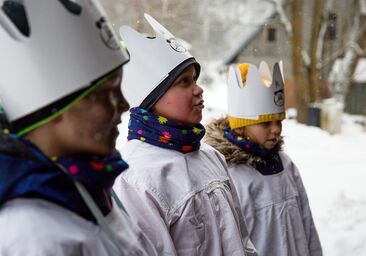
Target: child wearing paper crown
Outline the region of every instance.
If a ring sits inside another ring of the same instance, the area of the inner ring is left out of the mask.
[[[0,95],[1,102],[0,113],[0,255],[26,256],[72,256],[157,255],[152,244],[124,210],[120,201],[112,199],[111,188],[116,177],[128,167],[114,147],[122,112],[126,111],[129,107],[121,92],[122,66],[130,60],[127,52],[120,49],[119,44],[97,1],[91,0],[72,1],[68,0],[7,0],[0,3]],[[53,23],[50,27],[50,16]]]
[[[205,133],[205,129],[200,123],[202,117],[203,101],[202,97],[203,91],[196,81],[200,72],[200,65],[174,37],[171,33],[150,16],[145,14],[147,20],[157,33],[155,38],[147,38],[127,26],[120,27],[120,34],[126,44],[132,60],[125,69],[123,93],[132,105],[129,127],[128,142],[120,150],[131,166],[120,178],[129,184],[115,190],[124,203],[130,216],[138,222],[157,248],[159,255],[211,255],[257,255],[248,237],[247,230],[239,209],[239,202],[232,184],[228,176],[225,161],[221,154],[201,141]]]
[[[322,255],[322,250],[309,205],[307,195],[298,170],[292,161],[282,150],[283,138],[281,137],[282,121],[285,117],[284,100],[284,85],[281,67],[277,62],[274,66],[273,77],[271,77],[267,63],[262,62],[258,70],[254,65],[244,63],[231,66],[229,70],[228,81],[228,113],[227,117],[215,120],[207,126],[207,133],[205,141],[223,154],[229,166],[229,173],[233,180],[241,202],[241,209],[246,221],[252,241],[257,250],[259,255],[270,256],[289,256]]]

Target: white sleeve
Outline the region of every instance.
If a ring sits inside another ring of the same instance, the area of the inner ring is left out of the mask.
[[[153,244],[159,255],[163,255],[172,256],[177,255],[174,245],[169,233],[169,224],[164,222],[164,214],[157,201],[151,193],[143,189],[136,187],[134,187],[126,182],[121,176],[116,182],[121,183],[115,188],[117,194],[125,207],[130,218],[138,225]]]
[[[323,255],[322,253],[322,249],[318,234],[315,225],[312,215],[307,195],[306,191],[304,186],[299,172],[296,166],[292,162],[292,165],[297,186],[298,186],[300,204],[302,213],[303,224],[307,238],[309,250],[311,256],[319,256]]]

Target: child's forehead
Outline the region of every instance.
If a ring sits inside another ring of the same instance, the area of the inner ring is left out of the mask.
[[[196,74],[196,70],[193,64],[189,66],[182,71],[178,77],[181,76],[194,74],[194,75]]]
[[[192,64],[186,68],[183,72],[192,73],[190,72],[196,73],[196,69],[194,65],[195,64]]]

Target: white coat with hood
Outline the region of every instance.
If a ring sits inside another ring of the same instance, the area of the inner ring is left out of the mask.
[[[249,232],[252,241],[258,252],[258,255],[269,256],[322,256],[322,249],[311,211],[307,195],[299,172],[297,168],[290,158],[284,153],[280,151],[279,153],[283,166],[283,171],[272,175],[263,175],[253,167],[253,162],[260,159],[244,151],[224,138],[224,130],[229,127],[229,122],[225,117],[212,122],[207,127],[207,131],[205,141],[224,154],[229,167],[228,170],[237,191],[240,200],[241,210],[244,216]]]
[[[219,255],[241,256],[246,255],[256,255],[249,240],[247,230],[240,211],[237,197],[227,173],[225,160],[221,154],[208,145],[202,143],[200,150],[185,154],[177,151],[162,148],[136,140],[131,140],[122,148],[121,152],[130,166],[115,183],[116,191],[124,203],[132,219],[136,220],[146,234],[157,248],[159,255],[208,255],[212,256]],[[128,184],[121,185],[124,179]]]

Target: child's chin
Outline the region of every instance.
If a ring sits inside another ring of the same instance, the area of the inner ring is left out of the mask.
[[[277,145],[275,144],[271,145],[264,145],[264,149],[265,148],[269,150],[271,150]]]

